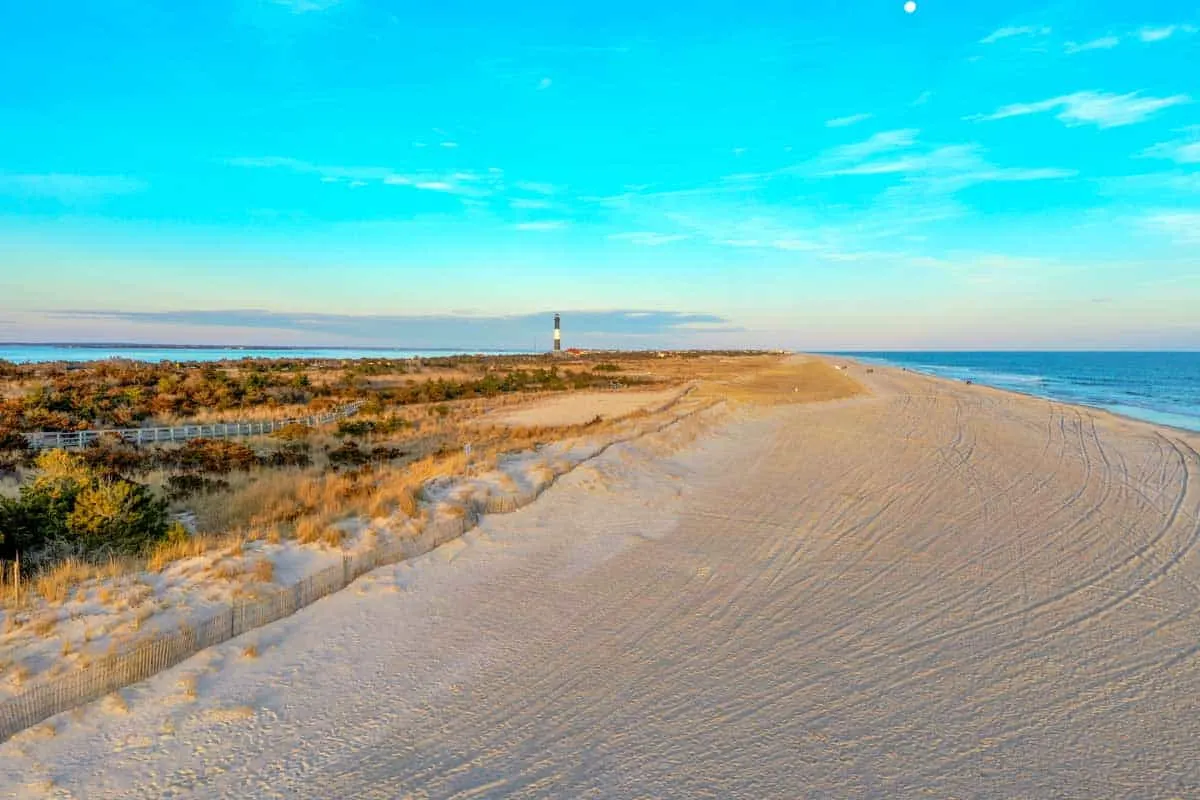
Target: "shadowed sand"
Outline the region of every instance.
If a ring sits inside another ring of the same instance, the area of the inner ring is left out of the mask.
[[[33,794],[53,786],[89,796],[364,797],[1186,797],[1200,794],[1200,551],[1200,438],[1077,408],[890,370],[853,368],[873,394],[848,400],[738,412],[692,442],[687,429],[612,448],[517,514],[487,519],[479,531],[410,564],[379,570],[351,589],[126,691],[128,713],[89,708],[54,734],[25,734],[0,747],[0,784]],[[199,675],[196,699],[177,700],[177,683]],[[238,658],[250,642],[258,657]]]

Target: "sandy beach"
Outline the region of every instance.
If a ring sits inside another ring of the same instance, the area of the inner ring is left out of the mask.
[[[778,797],[1194,797],[1200,794],[1200,548],[1200,437],[1099,412],[889,369],[850,366],[871,394],[829,402],[724,408],[608,451],[563,477],[534,504],[514,514],[490,517],[467,536],[413,561],[384,569],[280,622],[216,647],[111,699],[63,715],[0,744],[0,795],[24,797]]]

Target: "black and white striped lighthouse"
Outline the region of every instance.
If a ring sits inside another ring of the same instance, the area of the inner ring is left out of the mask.
[[[557,354],[561,351],[561,339],[560,316],[557,312],[554,316],[553,351]]]

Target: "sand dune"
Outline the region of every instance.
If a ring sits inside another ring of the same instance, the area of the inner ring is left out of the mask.
[[[617,418],[638,411],[650,411],[668,404],[683,392],[678,387],[665,390],[651,391],[628,390],[604,392],[576,392],[542,399],[514,410],[493,413],[480,418],[479,423],[526,427],[543,427],[577,425],[589,422],[598,417],[605,419]]]
[[[33,796],[58,789],[81,796],[372,797],[1200,797],[1200,550],[1200,438],[1064,405],[877,368],[870,397],[738,413],[692,443],[683,429],[611,449],[517,514],[492,518],[462,541],[409,564],[377,571],[352,588],[124,692],[124,704],[99,704],[0,746],[0,787]],[[178,685],[191,678],[195,697],[180,699]],[[257,658],[238,656],[253,642]]]

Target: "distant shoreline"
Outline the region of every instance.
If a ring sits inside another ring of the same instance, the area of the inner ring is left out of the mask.
[[[984,377],[976,376],[971,382],[980,387],[1021,397],[1077,407],[1104,413],[1123,420],[1146,424],[1191,434],[1200,433],[1200,416],[1176,412],[1166,412],[1124,404],[1104,404],[1098,401],[1090,402],[1083,399],[1057,395],[1046,392],[1040,393],[1008,385],[1000,385],[989,381]],[[928,368],[846,353],[842,354],[819,354],[827,358],[839,357],[855,363],[861,368],[873,368],[906,372],[947,384],[962,384],[964,379],[935,372]],[[1147,354],[1180,351],[1143,351]],[[1109,351],[1085,351],[1094,354],[1101,354]],[[1011,351],[1031,354],[1035,351]],[[1119,351],[1129,355],[1135,351]],[[910,354],[918,351],[903,351]]]

